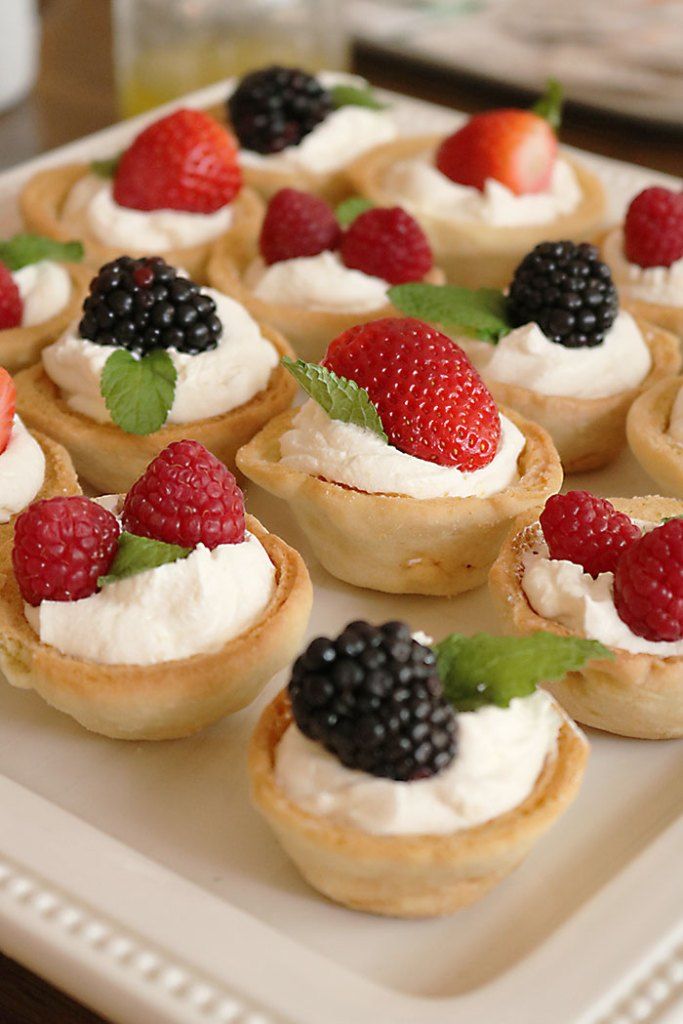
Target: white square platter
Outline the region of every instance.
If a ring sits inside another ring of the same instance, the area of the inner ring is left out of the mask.
[[[646,743],[591,732],[592,754],[584,787],[575,805],[516,873],[479,904],[443,921],[402,922],[351,913],[324,901],[302,882],[263,823],[249,807],[245,748],[258,711],[286,680],[284,672],[252,707],[191,739],[155,744],[114,742],[87,733],[32,694],[0,685],[0,948],[119,1024],[626,1024],[679,1024],[683,1019],[683,742]],[[433,635],[498,628],[484,588],[458,599],[398,598],[354,589],[329,577],[317,564],[285,506],[250,486],[247,505],[264,523],[304,553],[317,591],[309,635],[338,630],[350,618],[402,618]],[[0,230],[4,235],[18,227],[15,199],[22,182],[38,168],[70,160],[112,155],[154,113],[99,133],[0,175]],[[585,155],[607,184],[613,220],[644,184],[674,180],[648,170]],[[569,481],[607,495],[648,494],[652,485],[626,453],[610,470]],[[403,131],[448,131],[459,119],[454,112],[393,95]],[[224,82],[177,102],[204,106],[220,101],[227,90]]]

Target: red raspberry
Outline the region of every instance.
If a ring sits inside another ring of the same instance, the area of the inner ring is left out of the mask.
[[[643,535],[625,551],[617,566],[614,581],[614,596],[617,613],[633,633],[652,641],[677,641],[683,638],[683,519],[674,519]]]
[[[595,577],[604,572],[614,572],[618,561],[623,552],[640,537],[640,529],[623,513],[618,512],[607,499],[597,497],[585,491],[571,491],[565,494],[558,494],[549,498],[540,517],[540,523],[552,559],[569,561],[582,566],[584,571]]]
[[[0,367],[0,454],[4,452],[9,442],[14,421],[16,401],[16,388],[10,375],[4,368]]]
[[[662,187],[652,187],[644,190],[633,199],[627,212],[624,227],[624,251],[628,260],[643,267],[669,266],[683,257],[683,191],[676,192]]]
[[[209,549],[225,544],[243,542],[245,534],[245,518],[243,496],[232,473],[198,441],[183,440],[170,444],[150,463],[145,472],[133,485],[125,499],[122,516],[123,528],[134,534],[190,548],[202,543]]]
[[[547,121],[530,111],[514,109],[499,109],[475,115],[460,129],[443,141],[436,154],[436,165],[441,172],[455,182],[483,190],[487,178],[495,179],[516,194],[534,193],[545,190],[549,185],[557,152],[557,137]]]
[[[263,221],[259,242],[261,255],[267,265],[294,258],[315,256],[325,250],[337,248],[342,231],[332,209],[322,198],[290,188],[283,188],[276,193],[270,201]]]
[[[238,162],[236,144],[225,128],[203,111],[180,109],[150,125],[140,133],[121,157],[114,180],[113,193],[115,201],[122,206],[142,210],[171,209],[206,214],[214,212],[231,201],[242,185],[242,173]]]
[[[74,601],[96,593],[98,577],[108,572],[117,550],[120,525],[113,514],[84,496],[56,497],[36,502],[18,516],[15,526],[12,560],[14,571],[22,597],[31,605],[38,606],[43,600]]]
[[[398,449],[423,460],[456,467],[463,471],[472,471],[487,465],[495,457],[500,437],[500,415],[491,394],[461,348],[445,335],[426,323],[413,318],[385,318],[350,328],[331,342],[323,364],[340,376],[353,380],[367,391],[378,411],[390,443]]]
[[[346,266],[385,280],[394,285],[421,280],[433,265],[432,253],[427,239],[421,227],[411,215],[399,207],[387,209],[377,208],[368,210],[356,217],[344,236],[341,245],[341,256]]]
[[[18,288],[9,269],[4,263],[0,261],[0,329],[14,328],[21,325],[23,313],[23,302]]]

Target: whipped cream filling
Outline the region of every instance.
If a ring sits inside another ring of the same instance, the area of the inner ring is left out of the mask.
[[[683,641],[651,641],[634,634],[618,615],[614,601],[614,573],[603,573],[594,579],[579,565],[568,561],[551,559],[540,526],[536,526],[534,542],[523,558],[522,588],[533,610],[544,618],[558,623],[574,634],[598,641],[607,646],[637,654],[649,654],[664,658],[683,655]],[[637,524],[649,529],[659,524]]]
[[[31,503],[43,486],[46,466],[43,450],[27,429],[18,415],[15,415],[7,447],[0,455],[0,523],[7,523],[12,516],[20,512]]]
[[[174,401],[166,423],[190,423],[225,413],[242,405],[266,387],[279,358],[276,349],[261,333],[257,323],[239,303],[213,289],[204,287],[203,291],[216,301],[216,313],[223,324],[223,332],[215,349],[193,355],[180,352],[173,348],[167,350],[177,371]],[[107,359],[117,349],[112,346],[103,346],[82,338],[75,323],[53,344],[42,351],[42,360],[46,373],[60,389],[67,404],[71,409],[101,423],[112,421],[100,391],[100,378]]]
[[[678,443],[683,444],[683,386],[678,391],[672,407],[668,429],[668,434]]]
[[[295,724],[290,725],[277,747],[275,769],[277,784],[293,802],[307,812],[341,826],[381,835],[446,834],[472,828],[514,809],[529,796],[548,758],[555,756],[562,717],[549,694],[539,690],[528,697],[513,699],[507,709],[491,705],[457,715],[459,727],[458,753],[452,763],[437,776],[412,782],[399,782],[347,768],[319,744],[306,738]]]
[[[211,550],[200,544],[185,558],[109,584],[89,597],[70,602],[44,601],[37,607],[24,605],[26,618],[42,642],[70,656],[103,664],[149,665],[216,651],[258,621],[268,605],[275,590],[275,569],[260,541],[248,533],[243,543],[221,545]]]
[[[268,266],[259,257],[252,262],[245,273],[244,282],[258,299],[270,303],[291,305],[308,309],[341,313],[370,312],[386,305],[388,282],[384,280],[345,266],[339,254],[328,250],[311,257],[299,257],[278,262]]]
[[[27,327],[42,323],[61,312],[67,305],[71,296],[72,286],[68,271],[59,263],[49,260],[41,260],[13,272],[12,276],[22,298],[23,308],[21,326]]]
[[[305,171],[318,174],[332,173],[346,166],[362,153],[373,146],[390,141],[397,136],[397,128],[390,111],[348,105],[334,110],[297,144],[273,154],[262,154],[246,149],[240,150],[240,161],[244,167],[258,167],[286,171]],[[367,81],[357,76],[331,72],[320,74],[319,80],[326,88],[342,83],[360,87],[367,86]]]
[[[444,497],[484,497],[499,492],[519,480],[517,462],[525,446],[524,434],[509,420],[501,415],[501,437],[497,453],[487,466],[473,472],[463,472],[456,467],[438,465],[400,451],[385,442],[371,430],[330,418],[318,404],[310,399],[302,407],[293,420],[292,427],[280,438],[281,465],[368,493],[396,494],[421,499]]]
[[[616,228],[608,234],[603,244],[604,256],[612,271],[615,280],[621,292],[631,298],[662,305],[683,306],[683,257],[669,266],[642,267],[629,261],[624,253],[624,235],[622,229]]]
[[[441,221],[455,223],[464,221],[499,227],[510,227],[548,223],[573,211],[581,203],[582,191],[573,168],[561,157],[555,161],[548,189],[542,192],[517,195],[496,179],[487,179],[483,190],[460,184],[450,179],[436,167],[431,153],[421,157],[398,161],[387,170],[383,184],[386,191],[393,200],[417,215],[428,215]]]
[[[211,214],[204,214],[168,209],[145,211],[120,206],[113,198],[113,182],[93,174],[86,174],[77,181],[69,193],[62,209],[62,219],[77,231],[88,233],[104,245],[119,247],[127,251],[157,253],[176,248],[201,244],[219,237],[231,227],[234,215],[232,204],[228,203]]]
[[[549,340],[535,323],[526,324],[511,331],[495,345],[462,337],[457,339],[485,380],[520,386],[540,394],[590,399],[611,396],[638,386],[650,372],[652,359],[649,349],[633,317],[621,310],[601,344],[593,347],[569,348]]]

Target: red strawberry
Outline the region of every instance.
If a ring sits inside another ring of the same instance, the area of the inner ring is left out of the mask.
[[[340,335],[329,345],[324,365],[340,376],[353,380],[367,391],[379,414],[390,445],[423,460],[456,467],[463,471],[473,471],[489,464],[496,454],[500,437],[500,415],[491,394],[461,348],[449,338],[428,324],[413,318],[386,318],[353,327]]]
[[[440,171],[455,182],[482,190],[487,179],[492,178],[504,185],[517,195],[542,191],[549,186],[557,151],[557,137],[548,122],[532,112],[516,109],[501,109],[475,115],[459,130],[444,140],[437,151],[436,164]]]
[[[285,188],[278,191],[270,201],[263,222],[259,242],[262,257],[267,265],[294,258],[314,256],[326,250],[335,248],[339,242],[341,231],[333,210],[322,198],[290,188]]]
[[[676,192],[662,187],[652,187],[644,190],[633,199],[627,212],[624,227],[624,251],[628,260],[643,267],[663,266],[667,267],[683,257],[683,191]]]
[[[377,208],[367,210],[355,218],[342,240],[341,255],[346,266],[383,279],[394,285],[422,279],[433,265],[432,254],[428,241],[421,227],[411,215],[399,207],[387,209]]]
[[[150,463],[145,472],[134,484],[126,496],[122,516],[123,528],[134,534],[190,548],[200,543],[211,549],[221,544],[242,542],[245,534],[245,518],[243,496],[234,477],[224,465],[199,442],[192,440],[183,440],[170,444]]]
[[[9,442],[14,419],[16,402],[16,389],[12,378],[4,368],[0,367],[0,454],[5,451]]]
[[[9,269],[4,263],[0,261],[0,329],[14,328],[21,325],[23,313],[23,302],[19,290]]]
[[[96,593],[98,578],[109,570],[118,546],[119,526],[115,515],[84,496],[50,498],[36,502],[18,516],[15,526],[12,562],[19,589],[25,601],[35,606],[44,600],[75,601]]]
[[[122,156],[114,180],[113,193],[115,201],[120,205],[140,210],[171,209],[204,214],[212,213],[230,202],[240,190],[242,179],[235,142],[225,128],[207,114],[197,110],[180,109],[153,123],[141,132]]]

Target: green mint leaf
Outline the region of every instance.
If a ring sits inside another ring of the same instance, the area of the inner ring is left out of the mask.
[[[127,433],[143,435],[150,434],[162,427],[173,403],[177,373],[171,358],[166,351],[157,348],[138,360],[124,348],[111,353],[105,364],[101,377],[100,390],[114,423]]]
[[[506,317],[506,300],[503,292],[495,289],[482,288],[474,290],[452,285],[437,285],[415,282],[391,287],[387,294],[393,305],[408,316],[439,323],[450,329],[458,329],[463,333],[472,334],[483,340],[495,343],[511,329]]]
[[[548,632],[538,632],[527,637],[505,637],[482,634],[471,636],[453,634],[436,645],[437,665],[447,698],[458,711],[469,711],[486,704],[507,707],[513,698],[529,696],[540,682],[557,678],[579,668],[593,658],[612,659],[614,654],[599,642],[576,637],[561,637]]]
[[[369,200],[361,196],[352,196],[340,202],[335,211],[337,220],[342,228],[346,228],[362,213],[372,208],[374,204]]]
[[[171,562],[186,558],[192,549],[132,534],[125,531],[120,534],[117,552],[108,573],[98,578],[98,586],[101,587]]]
[[[26,266],[46,259],[62,262],[81,262],[84,252],[82,244],[76,240],[64,243],[38,235],[27,233],[18,233],[8,240],[0,243],[0,260],[12,271],[17,271]]]
[[[332,87],[330,91],[335,108],[352,105],[364,107],[375,110],[379,110],[386,109],[386,104],[381,103],[375,95],[372,89],[368,86],[360,87],[347,84],[339,84]]]
[[[561,125],[564,97],[564,89],[558,80],[551,78],[546,83],[545,91],[541,98],[532,106],[532,112],[548,121],[553,130],[557,133]]]
[[[123,153],[119,153],[110,158],[91,161],[90,166],[91,171],[98,176],[104,178],[114,178]]]
[[[338,376],[332,371],[316,363],[308,363],[299,359],[295,361],[286,356],[281,359],[282,364],[297,381],[304,391],[320,405],[330,418],[353,424],[373,431],[386,442],[388,440],[377,409],[372,403],[366,390],[358,386],[354,381]]]

